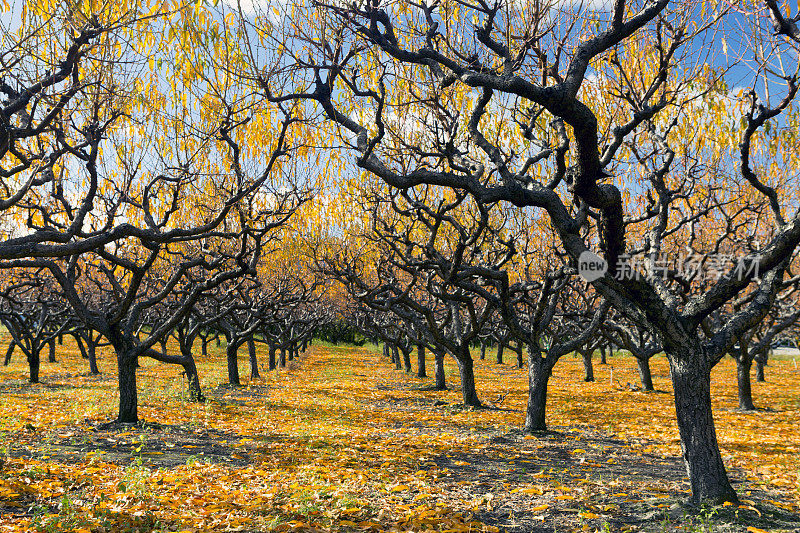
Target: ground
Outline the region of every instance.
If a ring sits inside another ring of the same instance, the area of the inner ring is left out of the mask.
[[[656,394],[636,391],[635,363],[620,354],[595,367],[596,383],[583,383],[581,359],[567,357],[556,368],[548,408],[552,433],[534,436],[520,434],[526,391],[524,372],[488,361],[476,363],[478,393],[489,409],[462,409],[456,368],[448,366],[448,392],[426,390],[431,382],[396,370],[373,348],[315,346],[290,367],[235,390],[225,385],[223,351],[217,348],[198,362],[207,403],[188,403],[184,378],[177,367],[146,361],[138,372],[142,425],[111,425],[116,406],[113,359],[104,351],[101,376],[91,376],[73,346],[59,347],[58,363],[44,363],[41,384],[26,384],[24,362],[16,359],[10,367],[0,367],[0,531],[106,532],[147,531],[700,531],[800,531],[800,374],[793,359],[776,360],[767,369],[767,383],[753,383],[758,413],[736,411],[735,365],[724,360],[713,373],[715,411],[723,455],[742,504],[698,509],[687,504],[688,488],[682,464],[665,361],[656,358],[653,367]]]

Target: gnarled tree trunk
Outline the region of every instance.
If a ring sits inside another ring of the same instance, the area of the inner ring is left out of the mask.
[[[552,372],[552,368],[541,355],[529,350],[528,359],[528,399],[526,411],[526,417],[524,429],[525,432],[542,432],[547,430],[546,421],[546,414],[547,392],[548,382]]]
[[[645,391],[654,391],[653,385],[649,358],[638,358],[637,356],[636,360],[642,388]]]
[[[468,347],[465,348],[466,354],[462,353],[461,357],[457,358],[461,382],[463,404],[466,406],[481,407],[482,405],[477,395],[475,384],[473,362],[471,358],[468,354]]]
[[[251,379],[255,379],[260,377],[256,353],[256,348],[254,340],[251,337],[247,342],[249,359]]]
[[[421,344],[416,348],[418,348],[417,353],[418,371],[417,375],[421,378],[427,377],[426,370],[426,365],[425,346]]]
[[[435,352],[435,389],[440,391],[447,390],[444,367],[444,354],[440,352]]]
[[[711,403],[710,380],[710,369],[700,354],[702,347],[698,339],[693,346],[682,345],[681,350],[697,350],[697,353],[686,352],[671,353],[667,351],[673,385],[678,428],[680,433],[683,457],[691,487],[693,499],[698,502],[719,503],[727,501],[737,502],[737,496],[729,481],[719,450],[715,429]]]

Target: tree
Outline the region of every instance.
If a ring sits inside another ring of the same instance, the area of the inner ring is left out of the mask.
[[[270,70],[281,69],[293,76],[292,84],[261,81],[263,93],[275,102],[314,101],[326,120],[338,126],[359,167],[403,192],[429,184],[469,193],[478,204],[537,208],[545,211],[573,265],[594,247],[602,253],[609,272],[590,283],[620,314],[655,333],[669,360],[683,454],[695,501],[737,501],[719,452],[711,409],[710,369],[738,335],[756,325],[770,309],[785,269],[800,240],[800,217],[785,219],[778,190],[759,177],[759,168],[752,168],[753,136],[772,118],[787,110],[797,91],[791,72],[774,80],[785,84],[784,99],[774,106],[750,96],[751,107],[738,134],[740,149],[721,156],[718,146],[730,146],[724,138],[716,148],[685,143],[690,126],[696,128],[691,104],[719,85],[719,75],[693,63],[688,44],[726,17],[725,8],[699,10],[661,0],[639,4],[620,0],[608,11],[571,13],[552,20],[550,12],[536,5],[432,3],[389,8],[372,1],[353,6],[318,2],[308,8],[327,23],[311,28],[295,18],[291,36],[304,45],[302,57],[289,47]],[[691,232],[692,222],[724,207],[728,201],[713,191],[725,165],[754,210],[771,212],[775,222],[757,255],[731,266],[705,291],[679,297],[680,277],[660,275],[659,257]],[[758,295],[714,332],[700,332],[706,318],[749,287]],[[630,270],[625,248],[638,234],[646,264]],[[713,157],[704,166],[690,163],[699,158]],[[417,127],[402,127],[401,120],[410,118]],[[697,81],[708,81],[698,96]],[[642,202],[628,201],[642,191]],[[709,19],[691,20],[706,13]]]

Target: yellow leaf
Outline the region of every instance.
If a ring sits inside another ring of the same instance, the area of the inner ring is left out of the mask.
[[[538,512],[543,511],[549,508],[549,506],[548,504],[544,504],[535,507],[530,510],[533,512]]]

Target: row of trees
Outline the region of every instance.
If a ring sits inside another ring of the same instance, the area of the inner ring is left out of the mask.
[[[136,363],[140,356],[190,366],[192,339],[211,328],[221,330],[233,352],[290,309],[297,324],[320,293],[312,275],[283,295],[280,272],[309,269],[343,283],[356,307],[347,313],[362,330],[393,345],[410,361],[411,345],[434,352],[438,378],[442,356],[452,355],[460,368],[464,404],[478,406],[470,347],[490,336],[527,352],[529,396],[525,430],[544,430],[547,381],[561,356],[610,342],[634,352],[647,382],[647,360],[663,351],[669,360],[683,455],[696,500],[736,501],[719,452],[711,409],[710,370],[728,352],[738,359],[743,407],[747,407],[749,367],[797,318],[795,253],[800,237],[795,168],[798,18],[777,2],[747,4],[617,0],[605,8],[579,3],[517,2],[333,3],[301,0],[263,13],[199,3],[26,3],[8,8],[20,23],[3,30],[0,153],[2,160],[0,267],[12,272],[11,291],[29,291],[28,273],[52,282],[35,296],[39,316],[16,330],[42,329],[36,345],[47,344],[60,327],[42,326],[62,299],[80,327],[107,340],[117,355],[121,421],[136,421]],[[156,349],[174,331],[182,344],[180,357]],[[587,260],[606,269],[577,277]],[[236,357],[228,356],[229,379],[238,381]],[[739,27],[749,27],[751,38],[738,40]],[[8,307],[23,301],[11,293]]]

